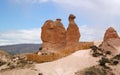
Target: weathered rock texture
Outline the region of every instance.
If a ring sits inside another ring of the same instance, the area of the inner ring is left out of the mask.
[[[85,49],[89,49],[91,45],[92,46],[93,46],[93,42],[79,42],[80,34],[79,29],[74,20],[75,18],[75,16],[71,14],[68,19],[69,19],[69,25],[66,31],[65,29],[62,23],[61,24],[61,19],[56,19],[56,21],[48,20],[45,22],[42,28],[41,37],[43,43],[42,44],[42,49],[38,52],[35,54],[28,54],[27,56],[28,60],[32,60],[40,63],[41,62],[46,62],[55,60],[61,58],[65,56],[67,56],[74,52],[78,50]]]
[[[56,21],[48,20],[46,21],[42,28],[41,38],[43,42],[42,47],[44,51],[47,50],[55,50],[64,48],[73,47],[77,46],[79,42],[80,34],[79,29],[74,20],[75,18],[75,17],[72,13],[69,17],[69,25],[67,29],[67,32],[65,29],[62,23],[61,24],[61,19],[56,19]]]
[[[56,22],[56,26],[57,34],[56,32],[57,38],[57,40],[60,45],[61,46],[63,46],[61,47],[65,46],[66,42],[66,31],[62,23],[61,24],[61,19],[56,19],[55,24]]]
[[[104,41],[108,40],[112,38],[119,38],[119,37],[116,31],[113,27],[111,27],[107,29],[104,36]]]
[[[51,20],[47,20],[43,26],[42,29],[41,38],[43,42],[42,46],[43,50],[53,50],[63,48],[61,47],[65,46],[66,34],[65,28],[64,27],[62,23],[61,24],[61,19],[57,19],[55,22]]]
[[[111,51],[113,55],[119,52],[117,51],[120,51],[120,39],[115,29],[111,27],[107,29],[105,33],[103,43],[102,41],[101,48],[105,51]]]
[[[69,19],[69,25],[67,29],[66,36],[66,46],[69,47],[77,45],[79,42],[80,34],[79,29],[74,20],[76,17],[72,14],[70,14]]]

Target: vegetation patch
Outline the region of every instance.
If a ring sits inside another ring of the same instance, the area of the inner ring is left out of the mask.
[[[55,53],[42,53],[41,55],[33,54],[29,54],[25,55],[27,56],[27,61],[31,61],[39,63],[48,62],[55,60],[61,57],[59,54]]]
[[[6,62],[0,61],[0,66],[4,65],[5,63],[6,65]]]
[[[99,66],[98,64],[97,66],[93,66],[85,69],[81,71],[76,72],[75,75],[114,75],[110,70],[106,69],[104,69],[104,68]]]
[[[112,73],[112,69],[111,66],[115,66],[119,64],[120,60],[120,54],[118,54],[114,56],[110,55],[113,54],[109,51],[106,51],[103,49],[94,45],[94,46],[89,47],[91,48],[91,52],[90,50],[92,56],[98,58],[96,57],[100,57],[99,62],[98,60],[98,65],[87,68],[81,71],[76,72],[75,75],[114,75],[116,74]]]

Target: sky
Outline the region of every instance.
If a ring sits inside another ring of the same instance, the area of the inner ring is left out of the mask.
[[[62,20],[63,25],[67,28],[69,23],[68,20],[69,13],[70,14],[74,14],[76,17],[75,21],[79,28],[81,34],[80,41],[91,41],[102,40],[106,29],[109,27],[114,27],[117,31],[119,35],[120,33],[120,0],[0,0],[0,45],[6,45],[24,43],[42,43],[41,38],[40,40],[41,32],[41,28],[43,25],[45,21],[50,19],[52,20],[56,20],[56,18],[61,18]]]

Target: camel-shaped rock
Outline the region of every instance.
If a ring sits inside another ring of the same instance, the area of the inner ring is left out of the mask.
[[[71,47],[75,47],[77,44],[78,46],[80,35],[79,29],[74,20],[75,18],[76,17],[72,14],[71,13],[68,19],[69,19],[69,27],[68,25],[67,32],[65,29],[62,23],[61,24],[61,19],[56,19],[56,21],[48,20],[45,22],[42,28],[41,37],[43,43],[42,46],[43,50],[41,51],[52,50],[52,51],[55,50],[62,49],[66,47],[66,48]]]

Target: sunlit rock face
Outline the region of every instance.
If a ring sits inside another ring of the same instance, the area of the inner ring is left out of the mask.
[[[46,21],[42,28],[41,37],[41,38],[43,42],[42,46],[43,50],[54,50],[62,48],[65,46],[66,38],[66,32],[64,27],[62,23],[61,24],[61,19],[56,19],[56,21],[48,20]]]
[[[69,21],[69,25],[66,32],[66,47],[69,47],[77,45],[79,42],[80,34],[79,29],[77,25],[74,20],[76,17],[72,14],[70,14],[68,19]]]

